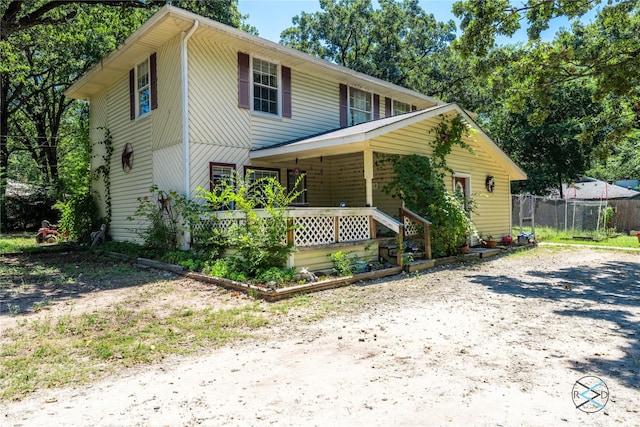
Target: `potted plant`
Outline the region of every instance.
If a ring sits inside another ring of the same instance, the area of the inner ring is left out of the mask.
[[[489,234],[489,235],[484,236],[481,238],[483,247],[488,248],[495,248],[497,245],[497,241],[493,239],[493,236]]]

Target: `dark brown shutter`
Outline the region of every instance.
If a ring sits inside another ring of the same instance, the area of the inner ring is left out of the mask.
[[[411,111],[416,111],[417,109],[418,108],[414,105],[411,105]]]
[[[136,99],[135,94],[135,70],[131,68],[129,75],[129,88],[130,94],[129,92],[130,110],[130,120],[134,120],[136,116],[135,99]]]
[[[154,53],[149,57],[150,69],[150,94],[151,98],[150,103],[151,101],[150,107],[152,111],[158,107],[157,84],[157,62],[156,53]]]
[[[385,97],[385,117],[390,117],[392,114],[392,99],[387,97]]]
[[[348,103],[347,86],[341,83],[339,86],[340,122],[340,127],[348,127]]]
[[[291,91],[291,69],[288,67],[282,66],[281,73],[282,71],[283,102],[282,100],[282,114],[284,117],[291,118],[292,116]]]
[[[374,94],[373,97],[373,119],[375,120],[380,118],[380,97],[378,94]]]
[[[250,109],[250,69],[249,71],[250,60],[249,55],[238,51],[238,107],[243,108]]]

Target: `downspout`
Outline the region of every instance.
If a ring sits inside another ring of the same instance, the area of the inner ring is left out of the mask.
[[[189,96],[188,92],[189,88],[188,63],[187,44],[188,41],[199,25],[199,21],[195,20],[190,30],[187,33],[181,32],[181,72],[182,76],[181,80],[182,92],[182,130],[183,152],[183,167],[184,193],[186,198],[190,200],[190,150],[189,127],[189,104],[188,100]]]
[[[187,33],[181,32],[181,69],[182,109],[182,122],[183,166],[184,192],[186,199],[190,200],[190,149],[189,126],[189,83],[187,42],[199,26],[199,21],[195,20],[192,27]],[[188,250],[190,247],[190,234],[187,230],[183,236],[182,247],[183,250]]]

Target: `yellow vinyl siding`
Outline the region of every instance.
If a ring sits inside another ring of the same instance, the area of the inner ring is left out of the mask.
[[[108,127],[107,117],[107,91],[103,90],[93,97],[90,104],[89,115],[89,120],[91,125],[90,132],[90,139],[92,148],[90,161],[91,165],[91,183],[92,189],[97,198],[97,202],[100,215],[104,217],[106,214],[105,207],[105,190],[103,176],[97,174],[97,169],[104,164],[105,144],[101,143],[105,140],[105,132]]]
[[[402,201],[398,198],[394,198],[384,192],[383,188],[393,180],[393,168],[389,162],[383,163],[382,160],[384,156],[374,152],[374,174],[373,183],[378,186],[372,190],[373,194],[373,203],[376,208],[395,218],[397,218],[399,214],[399,208],[402,207]]]
[[[364,159],[362,153],[356,153],[347,155],[333,156],[329,158],[331,166],[331,202],[330,206],[338,206],[341,202],[345,202],[348,207],[358,207],[365,206],[366,202],[366,195],[364,173]]]
[[[152,111],[153,119],[153,150],[159,149],[182,143],[182,116],[181,87],[180,36],[176,36],[160,49],[157,52],[158,108]]]
[[[297,272],[304,268],[315,272],[320,271],[331,273],[333,268],[331,259],[329,255],[336,252],[341,251],[349,254],[349,258],[354,257],[368,262],[377,261],[378,257],[378,245],[376,241],[369,241],[365,243],[352,245],[332,245],[328,247],[313,249],[302,249],[294,253],[294,262]]]
[[[225,163],[235,164],[237,172],[243,173],[243,165],[248,164],[248,150],[241,147],[233,147],[204,143],[192,143],[190,155],[191,163],[191,186],[192,192],[191,196],[195,197],[197,193],[196,188],[201,187],[209,191],[210,185],[209,166],[210,162]]]
[[[133,224],[126,218],[134,214],[138,205],[137,198],[145,194],[153,183],[153,174],[151,141],[152,126],[156,111],[152,111],[151,114],[139,120],[130,120],[129,113],[129,83],[127,74],[108,90],[109,126],[113,139],[114,149],[111,164],[111,171],[110,175],[112,202],[111,234],[114,240],[140,240],[131,230]],[[129,173],[124,173],[121,164],[121,154],[123,147],[128,141],[132,144],[134,152],[133,167]]]
[[[194,36],[189,42],[189,116],[190,138],[192,143],[207,143],[221,147],[241,147],[247,150],[251,148],[250,113],[247,109],[238,108],[237,57],[237,50],[228,45],[215,43],[209,40]]]
[[[175,144],[168,147],[153,150],[153,181],[158,187],[164,191],[174,190],[182,193],[184,188],[183,179],[183,170],[184,166],[182,148],[182,144]]]
[[[472,217],[480,233],[493,235],[496,239],[510,233],[510,225],[509,196],[510,188],[509,177],[507,173],[484,147],[486,146],[479,140],[484,137],[476,132],[469,138],[464,138],[465,142],[473,148],[473,152],[455,146],[447,159],[447,165],[457,173],[470,175],[471,194],[478,207]],[[431,144],[436,134],[430,130],[439,124],[440,117],[435,117],[373,139],[369,143],[375,152],[406,155],[415,154],[430,156],[432,152]],[[386,170],[374,170],[374,182],[378,182],[379,189],[374,191],[374,205],[390,215],[397,216],[397,206],[392,198],[383,194],[381,189],[391,178]],[[485,187],[485,180],[487,175],[493,175],[496,181],[496,186],[493,193],[489,193]],[[445,181],[448,189],[453,192],[453,178],[449,175]]]
[[[253,144],[254,148],[260,148],[278,143],[292,140],[340,127],[339,116],[339,87],[337,82],[332,82],[317,76],[299,73],[296,69],[292,67],[292,118],[269,117],[261,114],[253,114],[251,118],[252,123],[251,127]],[[287,66],[284,62],[282,65]]]

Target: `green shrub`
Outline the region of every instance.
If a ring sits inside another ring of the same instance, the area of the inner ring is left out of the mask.
[[[206,253],[198,253],[191,251],[172,251],[165,254],[162,259],[167,262],[180,265],[192,271],[201,271],[204,267],[206,260],[212,258]]]
[[[336,275],[341,277],[346,276],[351,276],[353,273],[353,265],[352,261],[348,259],[348,254],[341,251],[339,251],[328,255],[331,259],[333,265],[333,269]]]
[[[473,208],[472,200],[465,200],[459,195],[452,194],[446,190],[443,171],[436,169],[428,157],[416,155],[411,155],[403,157],[390,156],[386,159],[391,162],[394,172],[394,179],[384,187],[384,191],[403,200],[407,208],[432,222],[431,229],[431,236],[432,252],[434,257],[441,257],[456,254],[459,247],[475,232],[475,228],[470,218],[470,214]]]
[[[221,209],[227,206],[233,206],[244,214],[239,223],[224,230],[219,229],[215,232],[211,232],[210,239],[220,242],[224,242],[224,250],[228,246],[235,248],[243,262],[243,267],[235,270],[244,272],[250,277],[255,277],[259,271],[267,270],[272,267],[284,267],[291,251],[296,250],[291,243],[287,242],[286,235],[292,228],[285,216],[288,206],[300,193],[294,192],[289,193],[275,178],[264,178],[256,180],[245,179],[237,173],[234,180],[224,181],[218,185],[211,192],[200,187],[198,196],[206,201],[202,208],[214,210]],[[268,215],[259,215],[256,209],[263,209]],[[215,228],[215,218],[214,224],[207,227]]]
[[[62,232],[68,232],[70,238],[74,239],[80,242],[89,243],[91,233],[98,230],[100,226],[105,220],[101,219],[99,213],[97,205],[93,196],[88,193],[83,194],[78,194],[71,196],[67,201],[57,202],[56,207],[61,210],[60,228]]]
[[[204,263],[203,272],[204,273],[215,277],[224,278],[240,282],[247,282],[249,278],[243,262],[241,259],[234,257],[221,258],[223,259],[210,260]]]
[[[287,268],[285,269],[276,267],[272,267],[265,270],[260,270],[258,271],[254,280],[257,284],[258,283],[266,284],[270,282],[274,282],[278,285],[294,282],[296,277],[296,271],[295,267]]]
[[[144,227],[131,230],[142,239],[146,248],[162,253],[168,251],[173,251],[178,249],[178,238],[185,230],[185,225],[180,221],[184,206],[188,204],[186,197],[174,191],[164,192],[155,185],[149,188],[150,194],[137,198],[139,204],[134,215],[126,218],[131,221],[138,220],[143,220]]]

